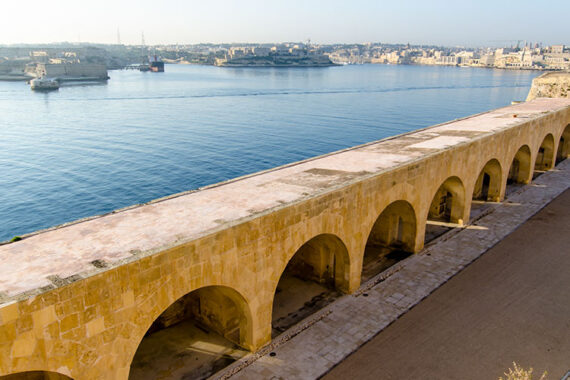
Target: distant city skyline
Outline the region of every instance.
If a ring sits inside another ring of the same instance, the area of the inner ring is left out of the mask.
[[[107,43],[140,44],[143,31],[147,45],[208,43],[262,43],[311,40],[320,44],[373,42],[423,44],[451,46],[515,46],[519,40],[534,43],[570,45],[570,2],[561,0],[546,1],[541,3],[534,1],[489,1],[465,2],[404,0],[396,2],[387,2],[368,0],[315,0],[265,1],[259,0],[177,1],[135,0],[119,1],[102,0],[87,3],[74,0],[55,0],[51,2],[31,0],[25,2],[7,2],[2,4],[2,15],[0,25],[0,44],[71,42]]]

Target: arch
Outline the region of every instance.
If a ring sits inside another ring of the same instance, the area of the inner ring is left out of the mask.
[[[290,259],[281,273],[279,280],[275,287],[272,311],[272,321],[273,335],[278,334],[332,301],[343,293],[349,292],[350,261],[348,250],[342,240],[337,235],[325,233],[315,236],[301,246]]]
[[[499,202],[501,195],[502,173],[501,165],[497,159],[490,159],[485,165],[481,171],[474,187],[473,195],[473,199],[494,202]]]
[[[302,245],[291,258],[282,273],[282,275],[289,269],[303,277],[320,283],[327,284],[344,292],[348,292],[349,270],[349,259],[348,250],[342,240],[337,235],[324,233],[314,237]]]
[[[245,298],[236,290],[226,286],[215,285],[198,288],[188,293],[170,305],[156,318],[143,337],[131,362],[129,379],[145,378],[161,371],[175,367],[179,376],[191,378],[208,376],[246,354],[252,343],[251,322],[252,318],[250,308]],[[167,342],[168,346],[164,348],[160,345]]]
[[[383,210],[374,223],[368,236],[364,252],[362,274],[362,282],[379,273],[396,262],[408,256],[414,252],[417,232],[417,220],[415,211],[413,207],[408,201],[403,200],[399,200],[391,203]]]
[[[560,138],[557,151],[556,160],[556,164],[557,164],[568,158],[570,155],[570,124],[568,124],[564,130]]]
[[[23,372],[2,376],[0,376],[0,380],[73,380],[72,378],[62,374],[54,372],[40,371],[31,371],[27,372]]]
[[[463,224],[463,219],[465,212],[465,189],[462,181],[457,176],[453,176],[446,179],[438,189],[435,194],[430,205],[428,216],[428,220],[447,222],[459,224]]]
[[[536,157],[534,171],[546,171],[552,169],[554,164],[554,139],[552,134],[547,134],[543,140],[539,149]]]
[[[507,184],[515,184],[513,183],[525,184],[529,182],[531,174],[531,153],[530,149],[528,145],[523,145],[518,150],[513,158],[509,171],[507,180]]]

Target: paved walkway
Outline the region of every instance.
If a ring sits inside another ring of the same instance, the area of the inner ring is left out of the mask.
[[[428,245],[422,252],[403,261],[364,284],[352,295],[343,297],[287,331],[263,349],[238,361],[212,377],[214,379],[315,379],[320,377],[418,303],[460,271],[508,235],[560,194],[570,187],[570,160],[566,160],[555,169],[539,177],[531,184],[510,195],[508,200],[489,208],[471,225],[451,231],[438,239],[437,243]]]
[[[533,367],[537,380],[546,369],[549,379],[559,379],[570,370],[570,290],[570,246],[570,189],[565,192],[466,269],[460,273],[342,362],[325,376],[323,380],[366,379],[499,379],[515,361],[525,368]]]

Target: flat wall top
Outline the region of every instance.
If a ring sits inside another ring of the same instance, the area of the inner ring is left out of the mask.
[[[241,178],[193,192],[174,196],[107,215],[53,229],[30,236],[21,241],[0,246],[0,305],[35,294],[78,278],[85,277],[143,256],[169,248],[266,213],[382,172],[393,169],[434,153],[475,139],[481,136],[514,126],[570,106],[570,99],[537,99],[531,102],[522,103],[395,137],[319,157]]]
[[[536,78],[534,79],[555,78],[569,78],[570,76],[570,71],[555,71],[553,72],[548,72],[543,74]]]

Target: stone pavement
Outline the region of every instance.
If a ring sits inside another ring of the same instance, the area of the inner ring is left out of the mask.
[[[430,379],[463,380],[497,379],[516,363],[526,369],[533,368],[536,380],[545,370],[549,380],[561,379],[570,368],[570,276],[566,268],[570,267],[570,189],[568,189],[459,273],[341,362],[320,379],[325,380],[344,380],[348,379],[371,380]]]
[[[403,314],[517,228],[570,186],[570,159],[558,164],[555,169],[540,176],[532,183],[510,194],[507,200],[493,205],[463,228],[454,229],[427,245],[423,251],[404,260],[365,283],[354,294],[345,296],[288,330],[258,352],[247,356],[214,375],[211,379],[316,379],[323,375],[339,362],[372,338]]]

